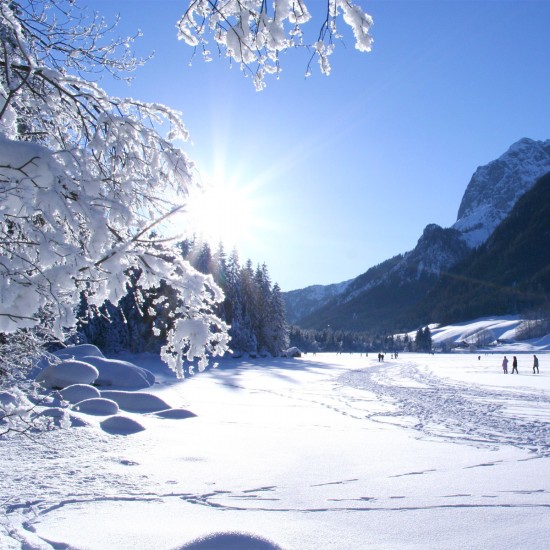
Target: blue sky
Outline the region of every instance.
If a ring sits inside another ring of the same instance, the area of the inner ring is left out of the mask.
[[[241,205],[228,207],[233,219],[227,232],[236,242],[242,261],[265,262],[273,279],[286,291],[314,284],[330,284],[352,278],[392,256],[412,249],[428,222],[447,227],[454,223],[462,195],[475,169],[503,154],[512,143],[521,138],[550,139],[550,1],[357,0],[375,20],[372,32],[375,41],[372,53],[355,52],[351,36],[332,55],[332,75],[325,78],[315,66],[311,78],[303,79],[308,59],[302,51],[285,55],[280,80],[270,80],[262,93],[224,58],[205,64],[199,56],[190,64],[192,50],[176,38],[175,24],[188,2],[181,0],[80,0],[108,18],[120,13],[119,35],[142,29],[137,49],[144,54],[155,50],[155,57],[137,72],[131,87],[105,79],[100,84],[111,93],[164,103],[182,112],[192,140],[184,148],[204,178],[226,188],[226,196],[237,196]],[[323,0],[309,0],[308,7],[320,7]]]

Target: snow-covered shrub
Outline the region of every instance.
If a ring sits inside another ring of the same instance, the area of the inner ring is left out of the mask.
[[[292,358],[297,357],[301,357],[302,353],[300,349],[296,347],[291,347],[289,348],[283,352],[283,356],[286,357],[290,357]]]
[[[103,420],[100,424],[101,428],[108,433],[115,435],[128,435],[145,430],[144,426],[135,420],[124,416],[116,415]]]
[[[197,416],[196,414],[188,410],[180,408],[175,408],[173,409],[168,409],[155,412],[155,416],[166,419],[181,419],[192,418]]]
[[[91,384],[98,378],[99,372],[97,368],[87,362],[74,360],[69,360],[58,363],[49,365],[40,372],[35,380],[48,388],[63,388],[75,384]]]
[[[55,356],[61,359],[75,359],[80,360],[85,357],[104,357],[103,353],[95,345],[89,344],[81,344],[79,345],[67,347],[53,353]]]
[[[136,392],[109,390],[101,391],[101,396],[116,402],[121,409],[131,412],[140,412],[144,413],[161,411],[171,408],[164,400],[157,396],[152,394]]]
[[[149,371],[132,363],[127,361],[90,356],[83,359],[98,369],[98,376],[94,384],[99,387],[109,387],[111,386],[124,388],[139,389],[149,387],[153,385],[155,381],[154,375]]]
[[[176,550],[211,550],[215,549],[234,550],[246,549],[263,550],[283,550],[280,546],[272,541],[254,533],[247,533],[229,531],[225,532],[217,532],[202,536],[186,544],[175,549]]]
[[[40,406],[47,401],[47,397],[43,395],[43,388],[32,379],[28,379],[28,373],[35,369],[35,365],[42,359],[42,368],[49,363],[43,356],[42,346],[48,340],[46,331],[37,330],[19,331],[17,333],[0,335],[0,391],[3,397],[0,401],[0,435],[28,433],[37,430],[47,429],[52,424],[51,420],[40,414]]]
[[[119,408],[116,402],[110,399],[100,397],[96,397],[81,401],[73,406],[73,410],[83,413],[104,416],[117,414],[119,412]]]
[[[14,393],[6,391],[1,391],[0,394],[0,406],[5,407],[9,405],[12,406],[16,404],[17,402],[17,397]]]
[[[83,400],[101,396],[99,390],[93,386],[86,384],[75,384],[66,387],[59,391],[59,393],[64,400],[69,403],[77,403]]]

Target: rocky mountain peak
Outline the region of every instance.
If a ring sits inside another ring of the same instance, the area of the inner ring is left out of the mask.
[[[550,140],[538,141],[527,138],[522,138],[511,146],[501,157],[477,169],[473,175],[462,198],[454,228],[461,232],[466,243],[471,247],[476,247],[487,239],[496,227],[508,214],[520,196],[530,189],[539,178],[550,171]]]

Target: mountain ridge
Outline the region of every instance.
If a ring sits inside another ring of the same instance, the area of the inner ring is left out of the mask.
[[[369,269],[357,277],[339,285],[327,285],[332,291],[323,293],[321,285],[315,285],[318,301],[313,300],[310,287],[283,294],[287,310],[289,322],[304,328],[322,328],[328,325],[346,330],[372,330],[392,327],[402,329],[407,328],[407,317],[402,313],[421,301],[437,282],[441,273],[449,270],[465,258],[474,249],[482,245],[511,211],[519,198],[527,192],[541,176],[550,171],[550,140],[538,141],[527,138],[522,138],[509,147],[507,151],[497,159],[477,168],[471,178],[460,203],[456,221],[450,228],[443,228],[436,224],[427,224],[414,249],[389,259]],[[310,296],[306,309],[300,310],[300,301],[308,292]]]
[[[511,314],[546,307],[550,298],[550,220],[550,173],[538,179],[533,187],[520,197],[511,212],[499,225],[484,244],[474,250],[465,260],[443,275],[433,288],[429,291],[420,308],[424,316],[429,316],[439,323],[449,323],[486,314],[487,307],[495,315]],[[462,297],[458,303],[454,297],[458,295]]]

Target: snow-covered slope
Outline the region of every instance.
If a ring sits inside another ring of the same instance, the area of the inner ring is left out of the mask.
[[[351,281],[345,281],[340,283],[329,285],[313,285],[305,288],[284,293],[283,295],[285,303],[287,318],[288,322],[293,323],[301,317],[310,313],[328,302],[334,297],[344,292]]]

